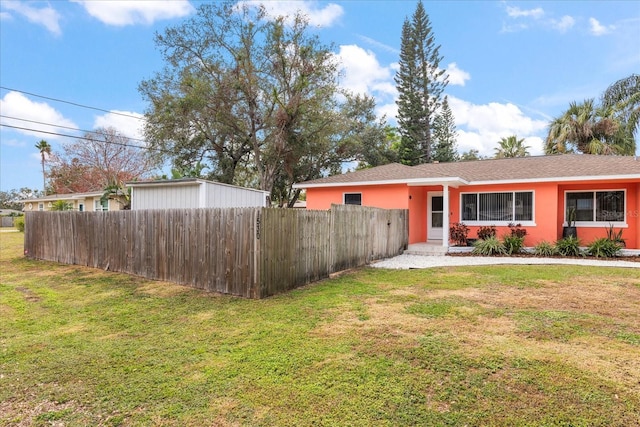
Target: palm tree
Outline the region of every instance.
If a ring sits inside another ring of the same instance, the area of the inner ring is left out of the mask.
[[[69,202],[62,200],[58,200],[54,202],[53,202],[51,206],[51,211],[66,211],[71,210],[73,209],[73,205]]]
[[[635,142],[624,130],[624,126],[617,115],[615,107],[605,106],[596,106],[594,99],[588,99],[581,103],[572,102],[565,113],[551,122],[545,145],[545,152],[549,154],[566,153],[576,151],[587,154],[609,154],[632,155],[635,151]]]
[[[626,137],[634,140],[640,126],[640,75],[636,74],[630,76],[622,79],[609,86],[602,96],[602,105],[615,110],[621,125],[621,132],[626,133]]]
[[[531,147],[524,145],[524,138],[518,139],[516,135],[513,135],[508,137],[503,137],[498,143],[499,147],[495,149],[496,154],[494,158],[505,158],[524,157],[529,155],[528,148]]]
[[[46,181],[45,166],[46,154],[47,156],[51,154],[51,146],[46,140],[42,140],[34,146],[40,151],[43,177],[43,192],[46,192]]]

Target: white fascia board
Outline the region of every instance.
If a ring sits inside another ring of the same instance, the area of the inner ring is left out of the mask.
[[[409,186],[440,185],[446,185],[455,186],[468,184],[468,182],[458,177],[448,177],[446,178],[417,178],[409,179],[387,180],[351,182],[313,184],[297,183],[293,185],[293,188],[299,189],[318,188],[344,187],[361,186],[384,185],[390,185],[405,184]]]
[[[443,178],[421,178],[408,180],[407,183],[408,186],[413,186],[436,185],[447,185],[456,188],[461,185],[469,185],[469,182],[459,177],[445,177]]]
[[[468,185],[472,186],[483,185],[540,183],[549,182],[582,182],[605,180],[640,180],[640,174],[636,175],[613,175],[591,176],[559,177],[519,179],[496,180],[480,181],[468,181],[459,177],[427,178],[420,178],[393,180],[330,183],[314,184],[297,183],[292,186],[299,189],[313,188],[321,188],[361,186],[381,185],[404,184],[410,186],[441,185],[445,184],[456,188],[461,185]]]
[[[189,186],[200,185],[204,182],[200,181],[192,180],[194,181],[179,181],[168,183],[170,182],[162,182],[158,181],[156,182],[152,181],[148,182],[130,183],[126,183],[125,186],[130,188],[141,187],[165,187],[170,186],[168,187],[179,186]]]
[[[472,181],[467,184],[469,185],[482,185],[505,184],[537,183],[552,182],[589,181],[612,180],[640,180],[640,174],[638,175],[614,175],[592,176],[559,177],[540,178],[520,179],[499,180],[479,181]]]

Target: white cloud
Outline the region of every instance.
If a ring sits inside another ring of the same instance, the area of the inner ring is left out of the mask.
[[[262,5],[269,16],[276,17],[282,16],[292,18],[298,11],[307,17],[311,26],[328,27],[334,24],[344,13],[343,9],[339,4],[329,3],[325,7],[320,8],[317,1],[312,1],[307,0],[303,1],[239,1],[237,7],[248,6],[257,6]]]
[[[26,146],[26,142],[24,140],[12,139],[6,139],[6,138],[2,140],[2,144],[7,146],[16,147],[22,147]]]
[[[359,38],[368,44],[394,54],[398,54],[401,52],[398,48],[387,45],[369,37],[362,35],[358,35],[358,39]]]
[[[24,128],[27,129],[12,129],[18,132],[27,135],[35,136],[40,138],[57,140],[60,136],[38,132],[39,131],[68,134],[79,128],[74,122],[66,118],[59,112],[44,102],[33,102],[21,93],[12,91],[7,93],[0,101],[0,110],[4,117],[0,118],[2,124]],[[11,119],[6,117],[12,117],[17,119]]]
[[[548,21],[552,28],[557,30],[563,33],[567,31],[573,27],[575,23],[575,19],[571,16],[565,15],[559,20],[552,19],[552,20]]]
[[[592,17],[590,19],[589,17],[590,29],[590,33],[595,36],[601,36],[609,33],[615,29],[615,26],[611,25],[612,26],[605,26],[601,24],[598,20]]]
[[[395,126],[396,124],[396,119],[398,112],[398,107],[394,100],[393,102],[388,103],[376,106],[376,115],[381,118],[386,115],[387,121],[390,125]]]
[[[544,15],[544,11],[542,8],[538,8],[526,10],[521,9],[517,7],[511,6],[507,6],[506,8],[508,16],[513,18],[526,17],[531,17],[535,19],[539,19]]]
[[[459,68],[455,62],[451,62],[447,67],[446,71],[449,77],[449,84],[459,86],[465,86],[466,80],[470,80],[471,76],[469,73]]]
[[[527,29],[530,27],[528,25],[523,23],[509,24],[503,23],[501,30],[501,33],[511,33],[516,32]]]
[[[504,6],[508,17],[508,21],[503,23],[501,33],[510,33],[538,27],[549,28],[563,33],[572,28],[575,24],[575,19],[567,14],[559,19],[548,17],[543,9],[539,7],[532,9],[523,9],[513,6]]]
[[[107,25],[118,26],[124,26],[138,24],[144,24],[149,25],[159,20],[183,17],[190,14],[195,10],[187,0],[163,1],[155,0],[101,1],[79,0],[70,0],[81,5],[92,16]]]
[[[61,18],[60,14],[50,6],[48,6],[41,8],[35,8],[28,4],[22,2],[10,0],[6,0],[1,3],[3,8],[17,13],[25,17],[29,21],[36,24],[44,26],[47,30],[57,36],[62,34],[59,22]],[[4,11],[1,18],[8,19],[7,15],[11,16]]]
[[[547,127],[547,121],[533,119],[527,116],[515,105],[510,103],[504,104],[494,102],[482,105],[478,105],[450,96],[449,101],[458,129],[458,148],[461,153],[473,149],[478,150],[481,155],[494,156],[494,150],[501,138],[513,135],[525,139],[526,145],[530,146],[529,153],[535,155],[543,153],[543,142],[541,135]]]
[[[94,121],[94,128],[114,128],[121,134],[129,138],[137,140],[144,140],[143,130],[144,120],[144,115],[134,112],[112,110],[111,112],[100,116],[97,116]],[[133,144],[142,144],[141,141],[132,141]]]
[[[363,94],[373,95],[373,92],[378,92],[389,95],[395,95],[395,86],[390,83],[392,76],[390,68],[380,65],[374,53],[355,45],[342,45],[336,55],[341,65],[344,75],[341,85],[345,88],[353,92]]]

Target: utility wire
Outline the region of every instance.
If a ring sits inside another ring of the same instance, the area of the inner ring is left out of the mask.
[[[0,114],[0,117],[8,119],[26,122],[47,126],[58,128],[71,130],[78,131],[86,133],[101,135],[101,132],[79,129],[75,128],[66,126],[52,124],[33,120],[19,118]],[[129,140],[142,142],[148,145],[147,141],[141,139],[128,137],[124,136]]]
[[[93,138],[86,137],[64,134],[56,132],[47,131],[17,126],[0,123],[0,126],[21,130],[64,137],[84,140],[91,141],[95,141]],[[162,149],[154,147],[133,145],[111,141],[100,141],[110,144],[117,145],[125,147],[141,149],[151,150],[159,152],[166,154],[173,154],[172,152]]]
[[[140,120],[144,120],[144,118],[128,114],[116,112],[109,110],[104,109],[85,105],[73,102],[45,96],[33,93],[11,88],[0,86],[0,89],[17,92],[28,95],[57,102],[64,103],[80,107],[99,111],[121,116],[126,117],[132,118]]]

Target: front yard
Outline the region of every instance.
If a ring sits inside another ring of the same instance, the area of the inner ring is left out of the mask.
[[[351,426],[446,425],[640,426],[640,277],[639,270],[574,266],[492,266],[400,271],[364,269],[262,301],[209,294],[184,287],[80,267],[29,260],[22,257],[22,233],[0,234],[0,426],[88,425]]]

